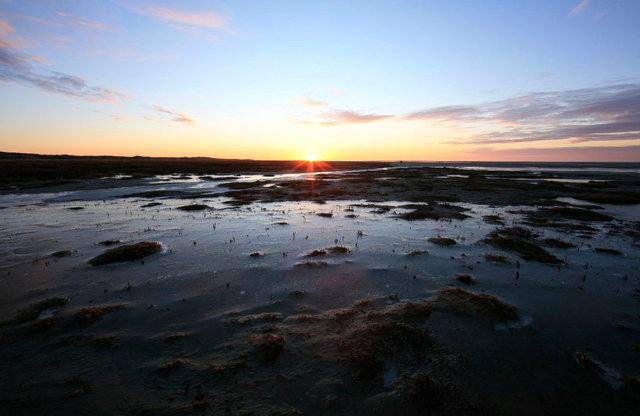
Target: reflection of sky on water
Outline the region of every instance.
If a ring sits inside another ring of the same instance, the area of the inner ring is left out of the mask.
[[[611,323],[638,307],[632,296],[640,251],[629,237],[608,234],[607,224],[590,223],[597,231],[583,238],[583,232],[565,233],[553,228],[537,228],[542,238],[559,238],[577,246],[567,250],[547,249],[567,263],[559,266],[525,261],[512,252],[498,250],[481,242],[499,226],[487,223],[482,217],[495,214],[503,219],[506,226],[526,226],[522,212],[536,207],[478,205],[466,203],[453,203],[468,209],[468,220],[406,221],[396,217],[406,211],[403,200],[373,204],[363,200],[328,201],[324,204],[308,201],[256,203],[235,208],[224,203],[230,199],[216,196],[197,199],[107,197],[151,190],[227,190],[210,181],[192,180],[188,182],[89,190],[55,194],[2,195],[0,232],[0,314],[9,314],[43,296],[73,296],[73,302],[86,304],[90,301],[102,302],[105,288],[116,297],[122,293],[134,297],[137,307],[164,305],[192,296],[209,296],[206,309],[192,311],[194,319],[231,310],[256,308],[274,299],[287,301],[290,290],[303,290],[309,294],[305,302],[320,310],[330,307],[344,307],[361,298],[382,298],[387,302],[428,297],[433,290],[448,286],[461,286],[453,277],[459,273],[471,273],[477,280],[471,290],[491,294],[518,306],[524,316],[533,317],[535,330],[577,343],[596,326],[601,334],[611,329]],[[122,244],[143,241],[160,241],[166,249],[144,261],[92,267],[86,261],[107,249],[98,242],[118,239]],[[331,254],[318,258],[304,258],[305,253],[337,245],[349,247],[350,254]],[[600,334],[587,342],[597,350],[610,350],[612,343],[628,350],[628,342],[620,337],[606,344]],[[605,213],[624,218],[638,206],[605,206]],[[211,210],[184,212],[175,208],[194,202],[209,205]],[[443,248],[427,240],[434,236],[453,238],[458,244]],[[491,263],[482,257],[488,253],[505,255],[509,264]],[[624,257],[594,252],[596,246],[624,251]],[[72,250],[70,257],[54,258],[49,255],[57,250]],[[303,261],[326,261],[326,266],[295,266]],[[148,202],[160,202],[159,207],[141,208]],[[616,221],[612,224],[623,229],[630,224]],[[392,207],[386,214],[377,209],[382,205]],[[413,250],[427,251],[421,255],[406,255]],[[132,295],[125,289],[129,283],[135,288]],[[256,250],[266,255],[250,257]],[[332,213],[329,219],[317,213]],[[573,204],[581,201],[561,199]]]
[[[589,206],[596,205],[602,209],[595,212],[601,212],[616,218],[632,221],[636,221],[640,222],[640,204],[619,205],[605,204],[596,204],[586,201],[584,201],[569,197],[556,198],[560,201],[575,205],[582,205]]]

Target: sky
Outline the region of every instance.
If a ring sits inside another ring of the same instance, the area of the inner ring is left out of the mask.
[[[640,0],[341,0],[136,1],[132,0],[0,0],[0,151],[51,154],[146,156],[201,156],[221,158],[359,160],[640,161]]]

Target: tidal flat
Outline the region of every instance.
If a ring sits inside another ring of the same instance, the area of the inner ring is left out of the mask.
[[[33,162],[14,163],[20,173],[4,174],[0,199],[0,406],[6,414],[205,415],[557,415],[634,414],[640,404],[640,166],[631,164],[522,164],[424,163],[344,164],[318,171],[309,163],[295,169],[277,164],[216,166],[144,162],[143,168],[114,163],[73,170],[73,159],[56,168],[49,160]]]

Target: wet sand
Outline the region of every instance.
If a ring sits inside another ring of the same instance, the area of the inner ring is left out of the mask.
[[[396,165],[313,173],[277,170],[228,172],[176,170],[150,176],[119,170],[116,177],[76,176],[71,183],[42,183],[42,178],[7,182],[0,194],[0,357],[2,365],[0,403],[7,414],[221,414],[240,415],[549,414],[580,415],[633,413],[640,402],[640,171],[637,166],[489,166]],[[141,251],[102,257],[96,266],[88,263],[106,251],[143,242],[159,243]]]

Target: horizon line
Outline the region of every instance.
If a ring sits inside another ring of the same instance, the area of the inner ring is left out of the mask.
[[[606,163],[629,164],[640,164],[640,160],[636,161],[624,161],[606,160],[602,161],[574,160],[557,160],[553,161],[537,160],[474,160],[470,159],[450,160],[426,160],[404,159],[372,160],[374,159],[321,159],[309,163],[326,162],[360,162],[383,163],[469,163],[530,164],[552,164],[569,163],[576,164],[580,163],[585,164],[599,164]],[[303,158],[297,159],[267,159],[237,158],[206,156],[153,156],[135,155],[131,156],[115,155],[83,155],[63,153],[64,154],[49,154],[0,151],[0,155],[12,155],[46,157],[98,158],[113,158],[130,159],[134,158],[157,159],[201,159],[224,160],[255,161],[288,162],[303,162],[308,161]]]

